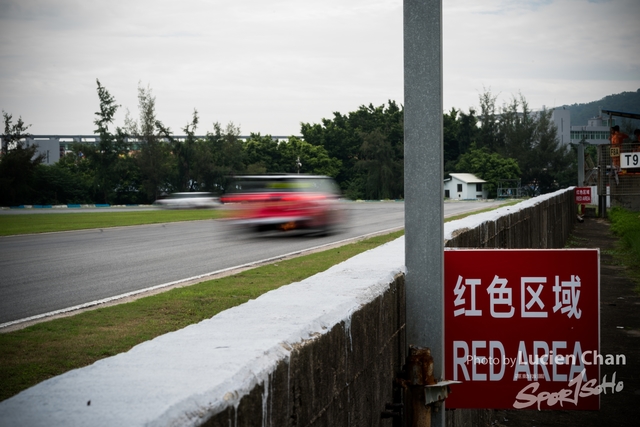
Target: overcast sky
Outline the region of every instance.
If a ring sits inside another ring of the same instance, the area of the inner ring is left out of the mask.
[[[332,118],[334,111],[346,114],[365,104],[381,105],[392,99],[403,105],[403,23],[402,0],[39,0],[0,0],[0,108],[31,125],[31,134],[94,134],[94,114],[99,108],[95,79],[107,88],[121,106],[114,125],[123,126],[126,109],[134,119],[138,117],[137,86],[149,87],[156,98],[157,117],[179,135],[196,108],[200,116],[199,135],[212,130],[214,122],[239,125],[242,134],[300,135],[300,122],[320,123],[323,118]],[[640,0],[443,0],[444,110],[477,107],[479,94],[488,89],[497,96],[499,106],[521,93],[533,109],[594,101],[607,95],[640,89]]]

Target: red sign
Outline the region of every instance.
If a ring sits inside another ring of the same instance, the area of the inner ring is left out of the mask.
[[[575,203],[578,204],[590,204],[592,203],[591,198],[592,200],[591,193],[591,188],[589,187],[576,187],[574,191],[575,199]]]
[[[513,250],[451,249],[445,251],[445,379],[463,382],[452,387],[452,393],[446,400],[447,408],[474,408],[590,410],[599,409],[599,395],[605,385],[599,377],[599,365],[604,362],[599,350],[599,251],[595,249],[545,250]]]

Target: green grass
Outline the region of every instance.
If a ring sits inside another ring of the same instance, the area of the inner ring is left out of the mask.
[[[224,310],[236,306],[278,287],[304,279],[358,254],[392,240],[402,235],[403,231],[364,240],[333,249],[271,264],[246,271],[236,275],[209,281],[143,298],[127,303],[84,312],[70,317],[51,320],[16,331],[0,334],[0,400],[4,400],[33,385],[69,370],[86,366],[100,359],[124,352],[138,344],[164,334],[211,317]]]
[[[588,243],[588,239],[586,238],[580,238],[573,236],[575,235],[570,235],[565,245],[566,248],[585,248]]]
[[[36,214],[0,214],[0,236],[77,230],[97,228],[102,228],[186,221],[216,219],[220,218],[223,213],[219,210],[165,210],[125,211],[118,212],[117,208],[112,208],[107,212],[95,212],[87,213],[79,212]],[[450,217],[447,221],[463,218],[470,215],[490,211],[496,208],[488,208],[482,210]],[[521,200],[515,200],[501,205],[500,207],[518,204]]]
[[[634,255],[636,259],[640,261],[640,212],[633,212],[617,207],[613,207],[608,214],[611,224],[611,230],[620,238],[623,245],[630,253]]]
[[[307,278],[351,257],[404,235],[404,230],[375,237],[325,251],[295,258],[256,268],[234,275],[168,291],[131,302],[87,311],[68,317],[45,321],[17,331],[0,333],[0,400],[6,399],[33,385],[70,370],[89,365],[96,361],[128,350],[138,344],[164,334],[207,319],[222,311],[241,304],[271,290]],[[0,216],[0,231],[8,224],[14,232],[6,234],[28,233],[188,220],[210,219],[216,216],[217,211],[152,211],[148,212],[96,213],[57,215],[27,214]],[[445,219],[449,221],[489,210],[486,209]]]
[[[136,211],[126,211],[118,212],[115,208],[105,212],[82,213],[82,212],[35,214],[0,214],[0,236],[76,230],[95,228],[102,228],[174,222],[212,219],[219,218],[221,214],[219,210],[158,210]]]
[[[619,238],[619,242],[615,256],[620,260],[621,264],[626,266],[630,277],[637,283],[636,292],[640,294],[640,212],[634,212],[618,207],[613,207],[608,213],[608,217],[611,223],[611,229],[615,235]]]

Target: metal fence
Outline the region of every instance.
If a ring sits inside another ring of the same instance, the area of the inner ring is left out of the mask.
[[[608,144],[598,146],[598,165],[599,169],[598,184],[598,194],[603,195],[608,195],[613,198],[620,196],[640,196],[640,143],[624,143],[618,148]]]

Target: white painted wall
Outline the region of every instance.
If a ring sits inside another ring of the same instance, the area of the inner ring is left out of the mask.
[[[471,174],[450,174],[451,178],[445,181],[444,184],[445,196],[448,189],[450,199],[470,200],[471,199],[488,199],[488,190],[485,188],[487,183],[474,177],[474,182],[468,182],[460,178],[460,176],[465,176]],[[481,181],[483,185],[482,191],[477,191],[476,188],[477,181]],[[458,191],[458,184],[462,187],[462,191]]]

